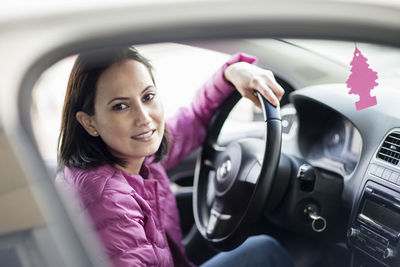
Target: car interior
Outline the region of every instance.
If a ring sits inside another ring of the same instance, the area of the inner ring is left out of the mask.
[[[92,49],[133,44],[153,63],[156,73],[156,82],[163,91],[166,113],[172,117],[180,104],[189,105],[198,87],[233,53],[242,52],[257,56],[259,66],[272,71],[285,92],[279,108],[274,108],[259,95],[263,109],[258,109],[235,92],[217,110],[210,125],[205,142],[168,173],[179,210],[184,244],[188,258],[197,266],[217,253],[235,248],[251,235],[267,234],[276,238],[293,258],[296,267],[338,266],[359,267],[400,266],[400,111],[397,107],[400,100],[398,84],[400,80],[400,50],[387,39],[352,38],[344,33],[314,35],[303,28],[296,32],[279,35],[273,29],[269,32],[259,31],[255,22],[253,34],[249,34],[243,29],[237,29],[227,39],[206,31],[192,32],[184,31],[170,35],[174,28],[143,31],[141,39],[136,37],[140,30],[105,31],[91,36],[62,39],[51,47],[44,47],[38,55],[25,56],[32,64],[20,61],[24,68],[23,74],[13,77],[21,90],[9,103],[10,115],[2,116],[0,122],[0,162],[1,166],[0,193],[0,266],[110,266],[88,218],[79,214],[79,202],[70,195],[57,191],[53,184],[57,171],[57,142],[63,99],[69,72],[78,53]],[[357,47],[368,60],[368,67],[378,73],[377,85],[369,93],[377,98],[377,104],[360,110],[355,106],[360,96],[350,93],[346,81],[355,70],[351,64]],[[29,107],[15,113],[11,105]],[[19,122],[13,129],[12,119]]]

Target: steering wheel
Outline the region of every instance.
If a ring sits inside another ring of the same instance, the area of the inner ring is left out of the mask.
[[[233,141],[226,146],[222,147],[217,144],[218,137],[225,120],[236,103],[241,99],[241,95],[235,90],[222,104],[214,114],[199,156],[196,163],[193,197],[193,208],[195,223],[201,235],[210,245],[219,250],[226,251],[235,248],[245,241],[248,235],[249,228],[259,217],[268,200],[281,153],[281,120],[279,107],[275,108],[257,91],[257,95],[262,105],[265,122],[265,140],[254,138],[247,138]]]

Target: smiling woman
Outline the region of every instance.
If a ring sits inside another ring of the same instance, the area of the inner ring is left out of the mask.
[[[80,55],[74,65],[69,82],[64,105],[62,126],[60,134],[60,165],[85,169],[106,164],[116,164],[131,173],[138,173],[145,157],[154,154],[157,162],[167,153],[168,144],[167,136],[164,132],[164,112],[154,84],[154,80],[149,62],[132,48],[116,50],[102,50]],[[151,134],[143,138],[147,133]]]
[[[88,215],[101,240],[107,254],[115,266],[146,266],[150,265],[165,266],[190,266],[194,265],[186,257],[182,242],[179,217],[175,199],[170,187],[166,171],[177,164],[189,153],[198,147],[205,138],[205,131],[216,108],[236,89],[244,96],[253,101],[255,105],[261,106],[254,94],[256,90],[277,107],[284,92],[271,72],[254,66],[255,58],[241,54],[236,54],[218,70],[198,92],[197,97],[189,107],[181,109],[176,115],[165,121],[163,108],[156,87],[149,62],[132,47],[115,47],[80,54],[76,60],[70,76],[64,104],[59,142],[59,150],[60,170],[56,179],[56,184],[59,190],[72,192],[81,200],[84,214]],[[293,266],[290,256],[272,237],[260,236],[248,240],[239,248],[226,254],[220,254],[207,262],[207,266],[224,266],[229,262],[237,262],[238,255],[252,253],[258,256],[246,261],[249,265],[270,262],[271,266]],[[254,247],[254,242],[263,242],[261,246]],[[172,135],[169,143],[167,131]]]

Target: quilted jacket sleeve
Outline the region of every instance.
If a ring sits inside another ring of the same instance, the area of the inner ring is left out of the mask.
[[[139,204],[131,194],[122,194],[119,192],[110,192],[103,195],[100,200],[88,207],[87,211],[104,246],[106,253],[114,266],[155,266],[159,263],[153,247],[148,239],[153,237],[146,236],[145,231],[145,227],[151,227],[144,220],[142,209]],[[145,206],[145,203],[140,204]]]
[[[162,163],[167,170],[173,167],[192,151],[201,145],[205,137],[207,128],[214,112],[217,108],[235,89],[232,84],[227,81],[224,77],[224,71],[231,64],[242,61],[255,64],[257,59],[251,56],[239,53],[234,55],[218,70],[212,76],[200,89],[197,93],[190,107],[181,108],[175,116],[167,120],[166,124],[170,137],[170,150],[167,158]]]

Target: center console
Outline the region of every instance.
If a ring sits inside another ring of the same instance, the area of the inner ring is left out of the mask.
[[[348,231],[348,237],[349,245],[362,254],[368,256],[374,261],[384,266],[400,266],[400,246],[400,193],[372,181],[368,181],[365,186],[358,207],[357,211],[352,221],[351,226]]]

